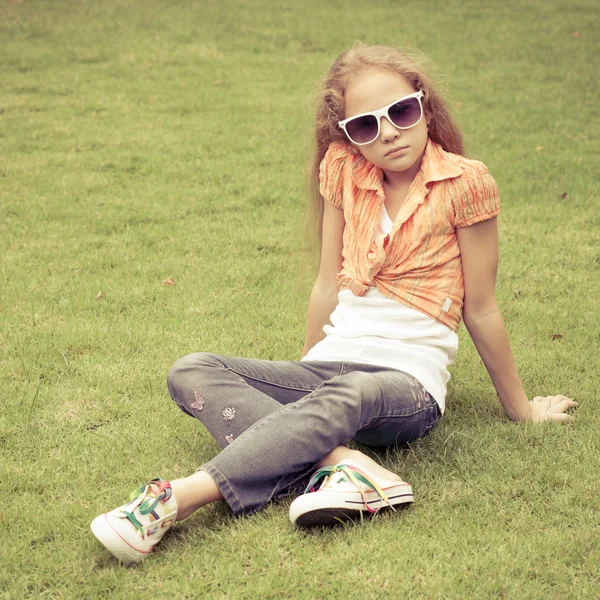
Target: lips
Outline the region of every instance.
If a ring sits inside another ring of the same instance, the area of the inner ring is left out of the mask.
[[[408,146],[403,146],[401,147],[396,147],[391,149],[387,152],[385,156],[393,156],[399,154],[408,149]]]

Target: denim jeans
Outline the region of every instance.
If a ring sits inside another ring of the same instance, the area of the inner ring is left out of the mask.
[[[272,500],[303,490],[318,461],[335,448],[352,439],[369,446],[382,447],[399,445],[426,435],[442,416],[437,403],[415,378],[399,370],[359,363],[326,361],[274,361],[238,358],[205,353],[193,353],[174,363],[168,375],[169,393],[181,410],[202,422],[223,450],[199,469],[211,475],[234,514],[250,514]]]

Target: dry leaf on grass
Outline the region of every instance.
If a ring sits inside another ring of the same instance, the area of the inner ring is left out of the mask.
[[[581,35],[580,31],[575,31],[574,33],[574,37],[576,38],[580,38],[581,36]]]
[[[103,299],[105,296],[103,291],[101,290],[99,291],[98,292],[96,296],[95,295],[96,300]]]
[[[536,147],[536,151],[540,151],[543,150],[544,147],[541,145],[540,145]]]
[[[176,282],[170,277],[169,277],[163,281],[162,284],[164,286],[176,286]]]

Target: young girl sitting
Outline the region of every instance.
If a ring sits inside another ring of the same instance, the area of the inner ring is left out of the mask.
[[[429,433],[444,413],[448,368],[456,356],[459,324],[462,316],[508,417],[515,421],[573,420],[565,411],[577,404],[563,395],[528,400],[516,370],[506,330],[494,293],[498,258],[497,221],[499,199],[496,183],[481,162],[465,158],[461,135],[440,96],[417,62],[398,48],[360,45],[340,55],[325,77],[317,107],[313,197],[321,217],[321,255],[319,272],[309,300],[306,340],[301,361],[268,361],[195,353],[176,361],[168,376],[169,393],[180,409],[204,423],[223,451],[188,477],[169,481],[157,477],[133,492],[128,503],[98,517],[90,524],[94,534],[115,557],[128,564],[145,558],[176,520],[182,520],[207,503],[225,499],[235,515],[252,513],[273,499],[302,491],[290,506],[290,519],[299,526],[326,524],[414,501],[411,486],[364,454],[343,445],[351,439],[373,447],[399,446]]]

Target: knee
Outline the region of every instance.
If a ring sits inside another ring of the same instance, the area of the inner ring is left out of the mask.
[[[204,367],[211,367],[220,366],[216,361],[214,355],[207,353],[200,352],[186,355],[175,362],[170,369],[167,376],[167,384],[171,397],[176,403],[181,404],[184,394],[184,390],[190,386],[190,380],[198,371]]]
[[[185,379],[185,375],[189,369],[190,357],[193,355],[188,355],[177,360],[170,369],[167,375],[167,385],[172,397],[176,391],[182,387],[183,380]]]

